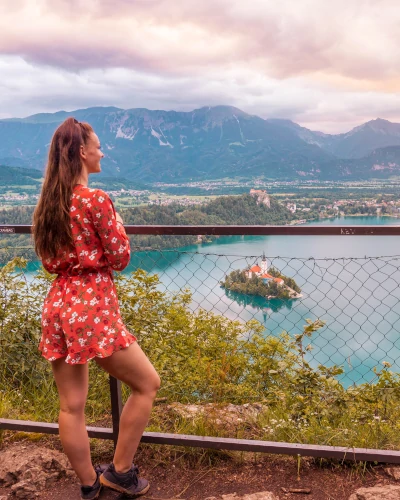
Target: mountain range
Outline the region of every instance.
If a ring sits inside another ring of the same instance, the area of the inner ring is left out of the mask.
[[[177,182],[229,178],[250,179],[254,177],[268,179],[291,180],[297,179],[348,180],[379,178],[388,178],[400,174],[400,124],[381,119],[372,120],[344,134],[331,135],[309,130],[289,120],[277,119],[263,119],[230,106],[216,106],[197,109],[190,112],[156,111],[139,108],[125,110],[113,107],[97,107],[77,110],[72,112],[42,113],[19,119],[0,119],[0,170],[2,179],[6,174],[6,167],[19,167],[43,170],[51,137],[58,125],[70,115],[81,121],[88,121],[99,136],[105,156],[102,162],[102,176],[125,179],[147,183],[160,182]]]

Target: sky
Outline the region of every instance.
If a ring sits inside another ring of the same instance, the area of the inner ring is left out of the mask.
[[[352,128],[377,117],[400,123],[400,8],[396,0],[184,0],[0,0],[0,118],[23,117],[42,112],[70,111],[93,106],[116,106],[124,109],[137,108],[189,111],[204,106],[231,105],[264,118],[286,118],[311,129],[329,133],[347,132]]]

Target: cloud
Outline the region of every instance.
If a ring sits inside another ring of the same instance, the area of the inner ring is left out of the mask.
[[[176,0],[172,2],[165,0],[130,1],[126,0],[32,0],[19,3],[19,9],[0,8],[0,52],[12,55],[20,55],[32,61],[72,70],[111,67],[124,67],[180,75],[189,72],[200,72],[207,68],[225,67],[234,64],[249,65],[271,76],[282,79],[323,71],[333,75],[337,74],[363,80],[372,80],[399,77],[400,35],[397,24],[398,8],[394,0],[369,1],[361,0],[337,0],[334,5],[318,0],[304,0],[295,3],[291,0],[254,0],[250,3],[237,0]]]
[[[312,84],[305,78],[289,78],[282,81],[264,76],[254,71],[231,68],[222,75],[219,71],[210,72],[207,79],[197,75],[189,77],[161,76],[124,68],[92,69],[76,73],[61,69],[55,70],[48,66],[40,66],[27,63],[23,58],[9,57],[0,57],[0,117],[23,116],[45,111],[54,112],[62,109],[70,111],[91,106],[111,105],[126,109],[137,107],[183,111],[188,111],[207,105],[229,104],[236,106],[246,112],[266,118],[271,117],[290,119],[310,128],[334,133],[348,130],[376,116],[400,121],[400,96],[396,94],[337,91],[321,84]]]
[[[186,22],[170,25],[159,19],[155,19],[143,12],[130,17],[122,14],[110,17],[102,15],[96,16],[96,11],[85,6],[78,8],[80,3],[76,0],[69,3],[59,0],[46,5],[45,2],[28,3],[18,11],[10,12],[6,9],[0,7],[0,53],[11,55],[19,55],[30,61],[76,71],[84,69],[97,68],[124,67],[155,72],[181,74],[190,70],[199,71],[201,67],[218,64],[227,59],[236,50],[234,38],[210,32],[203,26]],[[15,30],[16,21],[20,29]]]
[[[135,0],[13,0],[12,5],[0,4],[0,116],[24,116],[37,112],[102,105],[188,110],[205,105],[231,104],[257,115],[288,118],[310,127],[327,131],[343,131],[377,116],[400,121],[400,104],[398,94],[400,87],[400,37],[397,0],[336,0],[335,5],[317,0],[279,0],[254,0],[247,2],[236,0]]]

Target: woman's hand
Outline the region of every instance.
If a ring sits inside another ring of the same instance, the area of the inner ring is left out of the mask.
[[[116,212],[116,218],[117,222],[121,222],[119,223],[123,224],[123,222],[122,218],[118,212]]]

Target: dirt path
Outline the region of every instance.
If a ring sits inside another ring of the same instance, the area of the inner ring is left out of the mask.
[[[259,456],[249,455],[241,457],[246,461],[238,463],[238,457],[220,460],[217,465],[188,467],[184,465],[166,464],[158,464],[154,458],[145,462],[141,456],[141,474],[150,480],[151,486],[150,492],[143,498],[150,500],[170,500],[179,498],[181,500],[203,500],[209,497],[221,498],[223,494],[236,493],[240,495],[262,491],[273,491],[279,499],[335,500],[347,500],[351,493],[361,487],[393,483],[379,466],[362,473],[361,469],[330,464],[320,467],[310,460],[302,460],[302,467],[300,473],[300,480],[297,480],[297,461],[292,458],[269,456]],[[78,481],[73,480],[59,482],[40,496],[41,500],[75,500],[80,498]],[[100,496],[101,500],[122,499],[121,495],[105,489]],[[311,494],[284,493],[283,488],[311,488]],[[0,498],[10,490],[0,489]]]

